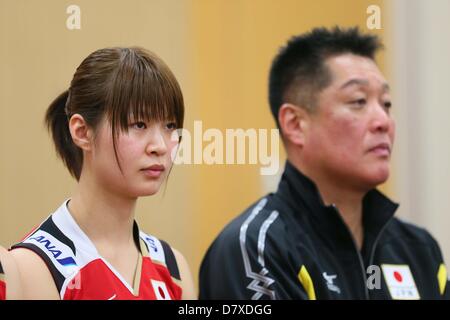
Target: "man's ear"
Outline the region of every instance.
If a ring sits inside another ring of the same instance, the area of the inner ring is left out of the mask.
[[[281,131],[286,140],[297,146],[303,146],[305,142],[305,135],[307,131],[309,124],[310,117],[306,109],[300,107],[290,103],[284,103],[281,107],[278,114],[278,119]]]
[[[87,151],[91,150],[92,146],[92,141],[93,133],[91,128],[87,124],[83,117],[79,114],[73,114],[69,121],[69,128],[72,139],[75,144],[76,145],[83,150]]]

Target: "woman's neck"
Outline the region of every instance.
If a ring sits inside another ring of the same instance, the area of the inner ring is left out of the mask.
[[[122,197],[98,183],[92,175],[84,175],[82,174],[80,178],[79,183],[68,205],[69,210],[76,222],[94,244],[100,252],[102,247],[107,251],[112,247],[117,249],[125,246],[134,245],[133,241],[133,233],[134,211],[137,199]]]

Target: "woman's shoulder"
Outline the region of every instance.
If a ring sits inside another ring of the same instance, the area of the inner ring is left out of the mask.
[[[198,298],[195,288],[191,272],[187,261],[183,255],[176,249],[172,248],[178,265],[181,280],[181,284],[183,292],[182,297],[183,300],[194,300]]]
[[[140,231],[139,234],[140,244],[139,242],[141,252],[144,257],[146,256],[150,257],[151,261],[156,264],[161,265],[168,269],[169,272],[172,277],[177,280],[180,280],[179,264],[178,261],[177,256],[179,256],[179,252],[172,247],[169,243],[155,236]]]
[[[148,254],[153,261],[160,263],[167,267],[172,277],[179,281],[182,289],[182,299],[197,299],[197,295],[195,291],[194,284],[189,266],[185,257],[181,252],[173,247],[166,241],[140,231],[140,239],[145,243],[140,245],[144,255]]]
[[[19,274],[16,261],[11,254],[4,248],[0,246],[0,281],[3,282],[3,288],[1,289],[5,291],[0,293],[0,296],[5,295],[1,298],[13,299],[13,300],[22,298],[22,288]]]
[[[53,217],[57,211],[48,216],[42,223],[35,227],[17,243],[12,246],[10,252],[17,265],[21,280],[25,299],[59,299],[58,282],[55,276],[60,274],[64,268],[59,268],[59,264],[65,264],[68,260],[73,261],[74,255],[73,244],[54,222]],[[61,276],[61,282],[64,281]]]
[[[10,252],[17,266],[23,297],[25,299],[59,299],[59,295],[52,276],[49,269],[44,261],[37,253],[26,248],[16,248]]]

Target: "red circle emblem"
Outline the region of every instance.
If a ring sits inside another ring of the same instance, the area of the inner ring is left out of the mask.
[[[395,279],[399,282],[403,282],[401,281],[403,280],[401,274],[399,272],[395,271],[394,270],[394,274],[393,274]]]
[[[161,298],[166,299],[164,290],[160,287],[158,287],[159,295],[160,293]]]

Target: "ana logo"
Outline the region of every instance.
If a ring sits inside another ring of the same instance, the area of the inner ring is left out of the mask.
[[[330,291],[333,291],[339,294],[341,293],[341,291],[339,287],[334,284],[334,281],[337,277],[337,275],[327,275],[326,271],[325,273],[324,271],[322,274],[325,280],[326,280],[327,286]]]
[[[146,237],[146,239],[149,243],[151,248],[153,249],[155,253],[158,252],[158,249],[153,238]]]
[[[382,265],[383,274],[391,296],[393,299],[410,300],[416,299],[420,299],[420,297],[412,274],[408,265]]]
[[[50,240],[46,239],[45,237],[41,235],[42,236],[38,236],[30,238],[29,240],[34,240],[39,243],[44,245],[44,246],[62,266],[65,266],[76,265],[76,263],[72,257],[59,258],[59,257],[62,253],[62,251],[58,250],[55,245],[52,244]]]
[[[172,300],[169,293],[165,283],[161,281],[150,279],[151,283],[157,300]]]

